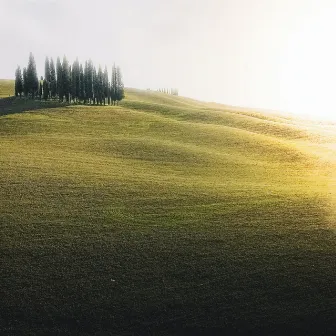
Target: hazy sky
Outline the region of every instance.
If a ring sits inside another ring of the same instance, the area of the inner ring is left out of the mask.
[[[153,0],[21,0],[0,0],[0,78],[13,78],[16,66],[26,66],[30,50],[34,54],[38,67],[39,75],[43,75],[44,60],[46,55],[54,57],[66,55],[71,63],[77,55],[82,62],[91,57],[96,64],[111,66],[115,62],[121,66],[126,87],[146,88],[177,87],[181,95],[234,105],[313,113],[321,116],[336,115],[334,98],[336,94],[336,0]]]

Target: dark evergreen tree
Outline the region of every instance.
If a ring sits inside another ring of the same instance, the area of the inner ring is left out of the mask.
[[[69,79],[69,89],[68,100],[70,103],[73,98],[74,100],[75,103],[75,97],[72,97],[72,92],[71,94],[72,86],[72,68],[70,64],[69,66],[69,71],[68,69]]]
[[[94,66],[92,72],[93,89],[93,104],[98,104],[98,99],[97,101],[98,95],[98,81],[96,69]]]
[[[97,104],[98,102],[101,106],[103,102],[103,84],[104,82],[103,77],[103,73],[100,65],[98,70],[97,77]]]
[[[70,70],[68,61],[65,55],[64,55],[62,63],[62,71],[63,89],[63,93],[65,97],[66,102],[69,102],[70,88],[70,78],[71,78],[70,74]]]
[[[117,104],[125,97],[124,94],[124,86],[122,78],[122,75],[120,67],[117,67],[116,71],[117,87],[117,92],[116,96]]]
[[[28,91],[33,99],[38,91],[38,85],[39,83],[37,74],[36,65],[34,57],[32,53],[30,53],[29,58],[27,70],[27,79]]]
[[[110,105],[112,103],[111,98],[111,82],[108,82],[108,105]]]
[[[38,89],[39,97],[40,101],[42,99],[43,91],[43,77],[41,76],[38,84]]]
[[[75,82],[76,92],[76,96],[77,100],[80,99],[80,85],[81,87],[80,80],[80,65],[78,59],[78,57],[75,62],[75,76],[74,76],[76,83]]]
[[[89,99],[88,86],[88,63],[89,62],[85,61],[84,74],[84,78],[83,82],[84,86],[84,103],[86,104]]]
[[[64,90],[63,85],[64,87],[63,80],[63,71],[61,62],[59,57],[58,56],[56,65],[57,79],[57,94],[60,101],[63,101],[64,94]]]
[[[82,64],[81,63],[79,70],[79,97],[80,101],[84,101],[85,97],[85,88],[84,73]]]
[[[71,95],[73,100],[76,101],[78,98],[76,88],[77,77],[76,60],[73,64],[72,68],[71,79]]]
[[[72,72],[71,81],[72,82],[71,89],[71,93],[73,97],[74,100],[78,101],[80,98],[80,67],[79,62],[77,57],[73,64],[72,68]]]
[[[93,75],[94,69],[93,64],[91,60],[89,60],[88,63],[87,83],[87,97],[89,101],[90,105],[93,101],[94,97],[93,91],[94,87],[94,77],[93,79],[94,73]]]
[[[45,87],[47,86],[48,97],[46,98],[49,98],[51,81],[51,71],[49,59],[50,58],[46,57],[45,64],[45,75],[44,80],[42,84],[43,96],[44,100],[45,98]],[[46,83],[45,85],[44,81],[46,81]]]
[[[109,84],[108,71],[106,65],[105,67],[103,77],[103,100],[104,106],[106,103],[106,99],[108,98],[109,94]]]
[[[50,95],[49,88],[49,83],[45,80],[43,80],[43,99],[46,100],[48,99]]]
[[[114,64],[112,68],[111,88],[111,101],[114,106],[117,99],[117,74],[115,64]]]
[[[45,78],[44,78],[49,84],[51,80],[51,72],[49,59],[50,58],[46,57],[45,64]]]
[[[29,93],[28,81],[27,76],[27,69],[25,68],[23,68],[23,92],[25,97],[27,97]]]
[[[50,84],[49,88],[50,90],[50,94],[51,98],[55,98],[57,95],[57,85],[56,74],[55,65],[53,60],[51,57],[50,62],[50,67],[49,65],[50,71]]]
[[[21,71],[21,67],[20,69],[19,65],[15,73],[15,96],[18,96],[19,94],[20,98],[21,98],[23,90],[23,79]]]

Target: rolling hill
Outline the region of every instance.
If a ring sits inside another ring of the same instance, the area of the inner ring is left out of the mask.
[[[154,335],[199,334],[301,334],[321,335],[332,334],[336,326],[335,307],[336,245],[335,240],[336,126],[305,121],[274,113],[263,113],[148,91],[127,89],[125,100],[118,107],[50,104],[9,98],[0,99],[0,187],[1,261],[0,294],[1,313],[0,332],[9,335],[82,334]],[[13,82],[0,80],[0,96],[6,97],[13,92]]]

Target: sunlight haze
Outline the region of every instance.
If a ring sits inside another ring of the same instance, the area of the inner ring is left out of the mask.
[[[336,87],[336,53],[334,33],[336,29],[336,1],[324,0],[173,0],[167,2],[150,0],[104,1],[27,0],[23,1],[1,0],[0,21],[1,36],[0,78],[13,78],[17,65],[26,66],[30,50],[35,55],[39,76],[43,75],[45,56],[56,58],[65,54],[71,64],[77,56],[83,62],[90,57],[96,64],[107,65],[110,72],[115,61],[123,71],[125,86],[143,89],[178,88],[180,95],[207,101],[213,101],[230,105],[277,110],[303,114],[325,119],[336,119],[334,98]],[[78,15],[73,15],[78,10]]]

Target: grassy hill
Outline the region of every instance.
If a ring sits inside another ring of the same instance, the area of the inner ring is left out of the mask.
[[[12,96],[14,95],[14,81],[12,80],[8,80],[9,79],[5,80],[0,80],[0,98]]]
[[[261,113],[147,91],[128,89],[120,107],[61,106],[7,99],[0,100],[0,171],[1,275],[0,279],[1,333],[10,335],[81,334],[155,335],[244,333],[271,334],[332,334],[336,327],[335,252],[335,193],[336,170],[335,158],[336,127],[298,120],[280,115]],[[12,82],[0,82],[0,97],[11,91]]]

